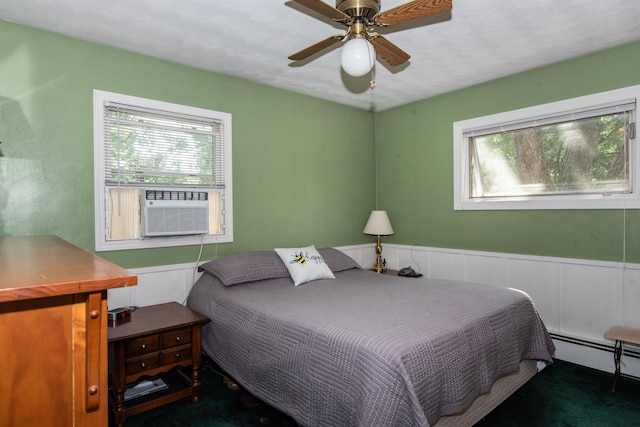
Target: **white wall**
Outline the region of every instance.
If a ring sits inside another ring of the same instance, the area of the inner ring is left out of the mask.
[[[640,265],[608,262],[456,250],[387,244],[383,244],[383,254],[389,268],[394,269],[410,266],[423,274],[425,278],[408,280],[424,280],[428,278],[446,279],[516,288],[527,292],[533,300],[549,332],[567,337],[594,343],[599,349],[556,340],[556,358],[601,370],[613,372],[612,342],[604,339],[603,334],[612,325],[640,326]],[[199,278],[195,263],[136,269],[129,270],[138,276],[138,286],[109,290],[109,307],[149,305],[172,301],[184,303],[195,279]],[[375,260],[374,245],[360,245],[338,248],[352,257],[362,266],[370,267]],[[640,359],[623,356],[622,372],[640,378]],[[639,351],[640,347],[627,347]]]

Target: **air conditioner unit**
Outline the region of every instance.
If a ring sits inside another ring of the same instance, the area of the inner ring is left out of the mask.
[[[208,233],[209,228],[208,195],[207,191],[198,191],[167,189],[142,189],[141,194],[141,236],[146,237],[191,235]]]

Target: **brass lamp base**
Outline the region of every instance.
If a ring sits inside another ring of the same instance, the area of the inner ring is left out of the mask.
[[[376,262],[373,266],[371,270],[381,274],[386,272],[386,268],[384,265],[384,264]]]
[[[381,256],[382,252],[382,248],[380,238],[380,234],[379,236],[378,234],[375,248],[376,250],[376,261],[373,266],[371,270],[381,274],[386,272],[386,267],[382,262],[382,258]]]

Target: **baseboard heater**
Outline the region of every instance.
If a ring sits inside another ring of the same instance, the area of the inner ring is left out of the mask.
[[[577,338],[550,332],[549,334],[552,339],[573,344],[596,349],[613,353],[614,349],[614,343],[610,344],[595,342],[584,339]],[[633,358],[640,359],[640,348],[636,347],[636,348],[625,345],[624,350],[624,355]]]

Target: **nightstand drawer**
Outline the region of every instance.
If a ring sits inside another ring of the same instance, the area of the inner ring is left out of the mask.
[[[192,352],[191,345],[181,347],[177,347],[170,349],[162,351],[162,361],[163,365],[168,365],[172,364],[191,360]]]
[[[187,328],[168,332],[161,335],[162,348],[164,349],[176,346],[179,346],[191,343],[191,329]]]
[[[126,354],[125,358],[129,358],[151,353],[159,350],[159,345],[158,336],[152,335],[153,336],[148,336],[129,340],[126,344],[125,352]]]
[[[127,376],[133,374],[156,368],[160,365],[160,353],[156,353],[145,357],[141,357],[134,359],[126,359],[125,373]]]

